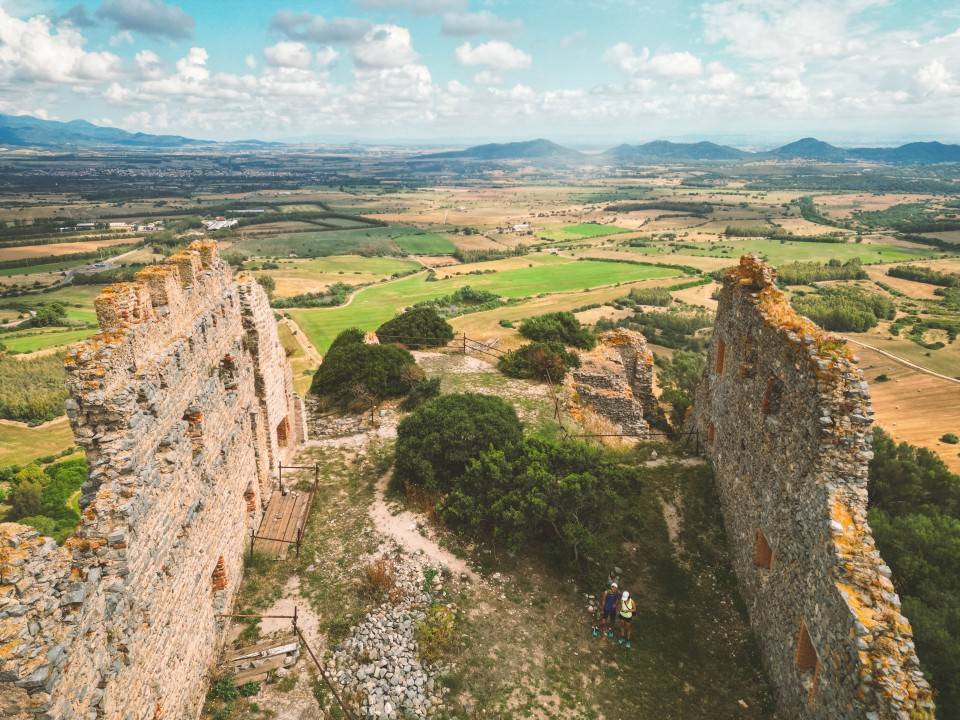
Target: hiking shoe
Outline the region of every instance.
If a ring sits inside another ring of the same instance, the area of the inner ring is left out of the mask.
[[[626,643],[626,648],[631,648],[631,643],[632,642],[628,641]]]
[[[598,636],[598,628],[594,627],[592,631],[593,638]]]
[[[622,638],[621,637],[618,641],[619,644],[623,644],[624,643],[624,639]]]
[[[614,636],[614,632],[612,631],[610,631],[608,635],[608,637],[612,639]]]

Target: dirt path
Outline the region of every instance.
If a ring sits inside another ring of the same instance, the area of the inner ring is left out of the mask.
[[[403,547],[406,553],[411,554],[419,550],[433,563],[445,565],[454,573],[466,575],[474,582],[480,582],[480,577],[474,573],[467,563],[441,547],[432,539],[430,528],[424,524],[409,510],[395,511],[386,503],[385,494],[392,473],[387,473],[377,482],[374,501],[369,510],[371,518],[378,531],[391,537]]]
[[[346,301],[342,304],[330,307],[312,308],[322,311],[327,311],[340,310],[350,305],[358,294],[365,290],[375,287],[381,287],[384,285],[400,281],[420,274],[420,272],[398,278],[392,279],[382,283],[376,283],[358,288],[348,295]],[[425,270],[429,270],[428,266],[424,266]]]
[[[307,359],[319,366],[322,362],[322,356],[299,327],[296,322],[288,318],[283,318],[280,322],[286,325],[291,332],[291,334],[303,350]]]
[[[885,356],[899,363],[916,370],[941,379],[960,384],[960,380],[956,378],[944,375],[919,365],[913,363],[903,358],[871,345],[860,342],[844,336],[842,339],[847,342],[870,350]]]

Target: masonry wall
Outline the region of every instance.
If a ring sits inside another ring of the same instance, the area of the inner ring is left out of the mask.
[[[576,419],[585,420],[592,414],[610,423],[614,430],[641,438],[649,437],[650,430],[644,412],[652,412],[657,405],[652,389],[653,375],[653,355],[649,350],[644,336],[636,332],[623,329],[616,329],[599,334],[597,345],[592,351],[580,353],[581,368],[572,369],[565,378],[565,393],[568,413]]]
[[[177,720],[198,715],[208,672],[220,648],[223,623],[214,614],[228,611],[242,574],[242,558],[251,527],[257,526],[277,461],[303,439],[305,423],[265,293],[250,276],[234,277],[213,243],[196,243],[164,265],[146,268],[133,283],[107,287],[95,303],[102,332],[66,357],[71,395],[66,407],[77,441],[87,451],[88,473],[81,501],[82,521],[74,536],[59,548],[30,529],[14,524],[0,524],[0,714],[4,717]]]
[[[900,601],[867,526],[867,464],[870,458],[872,413],[868,386],[844,343],[796,315],[774,284],[775,270],[753,257],[744,257],[725,277],[706,371],[696,396],[691,422],[706,440],[720,494],[733,564],[769,676],[778,691],[781,718],[882,720],[933,717],[931,692],[919,669],[908,620],[900,613]]]

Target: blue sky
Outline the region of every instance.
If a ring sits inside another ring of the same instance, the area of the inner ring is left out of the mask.
[[[712,139],[749,147],[764,147],[810,134],[839,144],[888,143],[919,139],[960,140],[960,4],[944,0],[671,0],[339,0],[320,2],[93,0],[83,3],[48,0],[0,0],[0,112],[64,120],[82,118],[131,130],[216,139],[304,137],[338,139],[468,142],[546,137],[573,144],[602,146],[659,139]]]

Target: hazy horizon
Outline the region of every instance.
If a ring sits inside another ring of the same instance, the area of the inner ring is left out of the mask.
[[[322,5],[295,0],[281,5],[159,0],[0,0],[0,112],[60,120],[83,119],[128,130],[218,140],[340,137],[365,142],[471,144],[543,137],[578,146],[701,139],[742,147],[772,147],[809,135],[841,146],[899,144],[916,140],[960,141],[960,9],[946,0],[812,0],[800,6],[787,0],[712,0],[653,5],[638,1],[504,0],[335,0]]]

